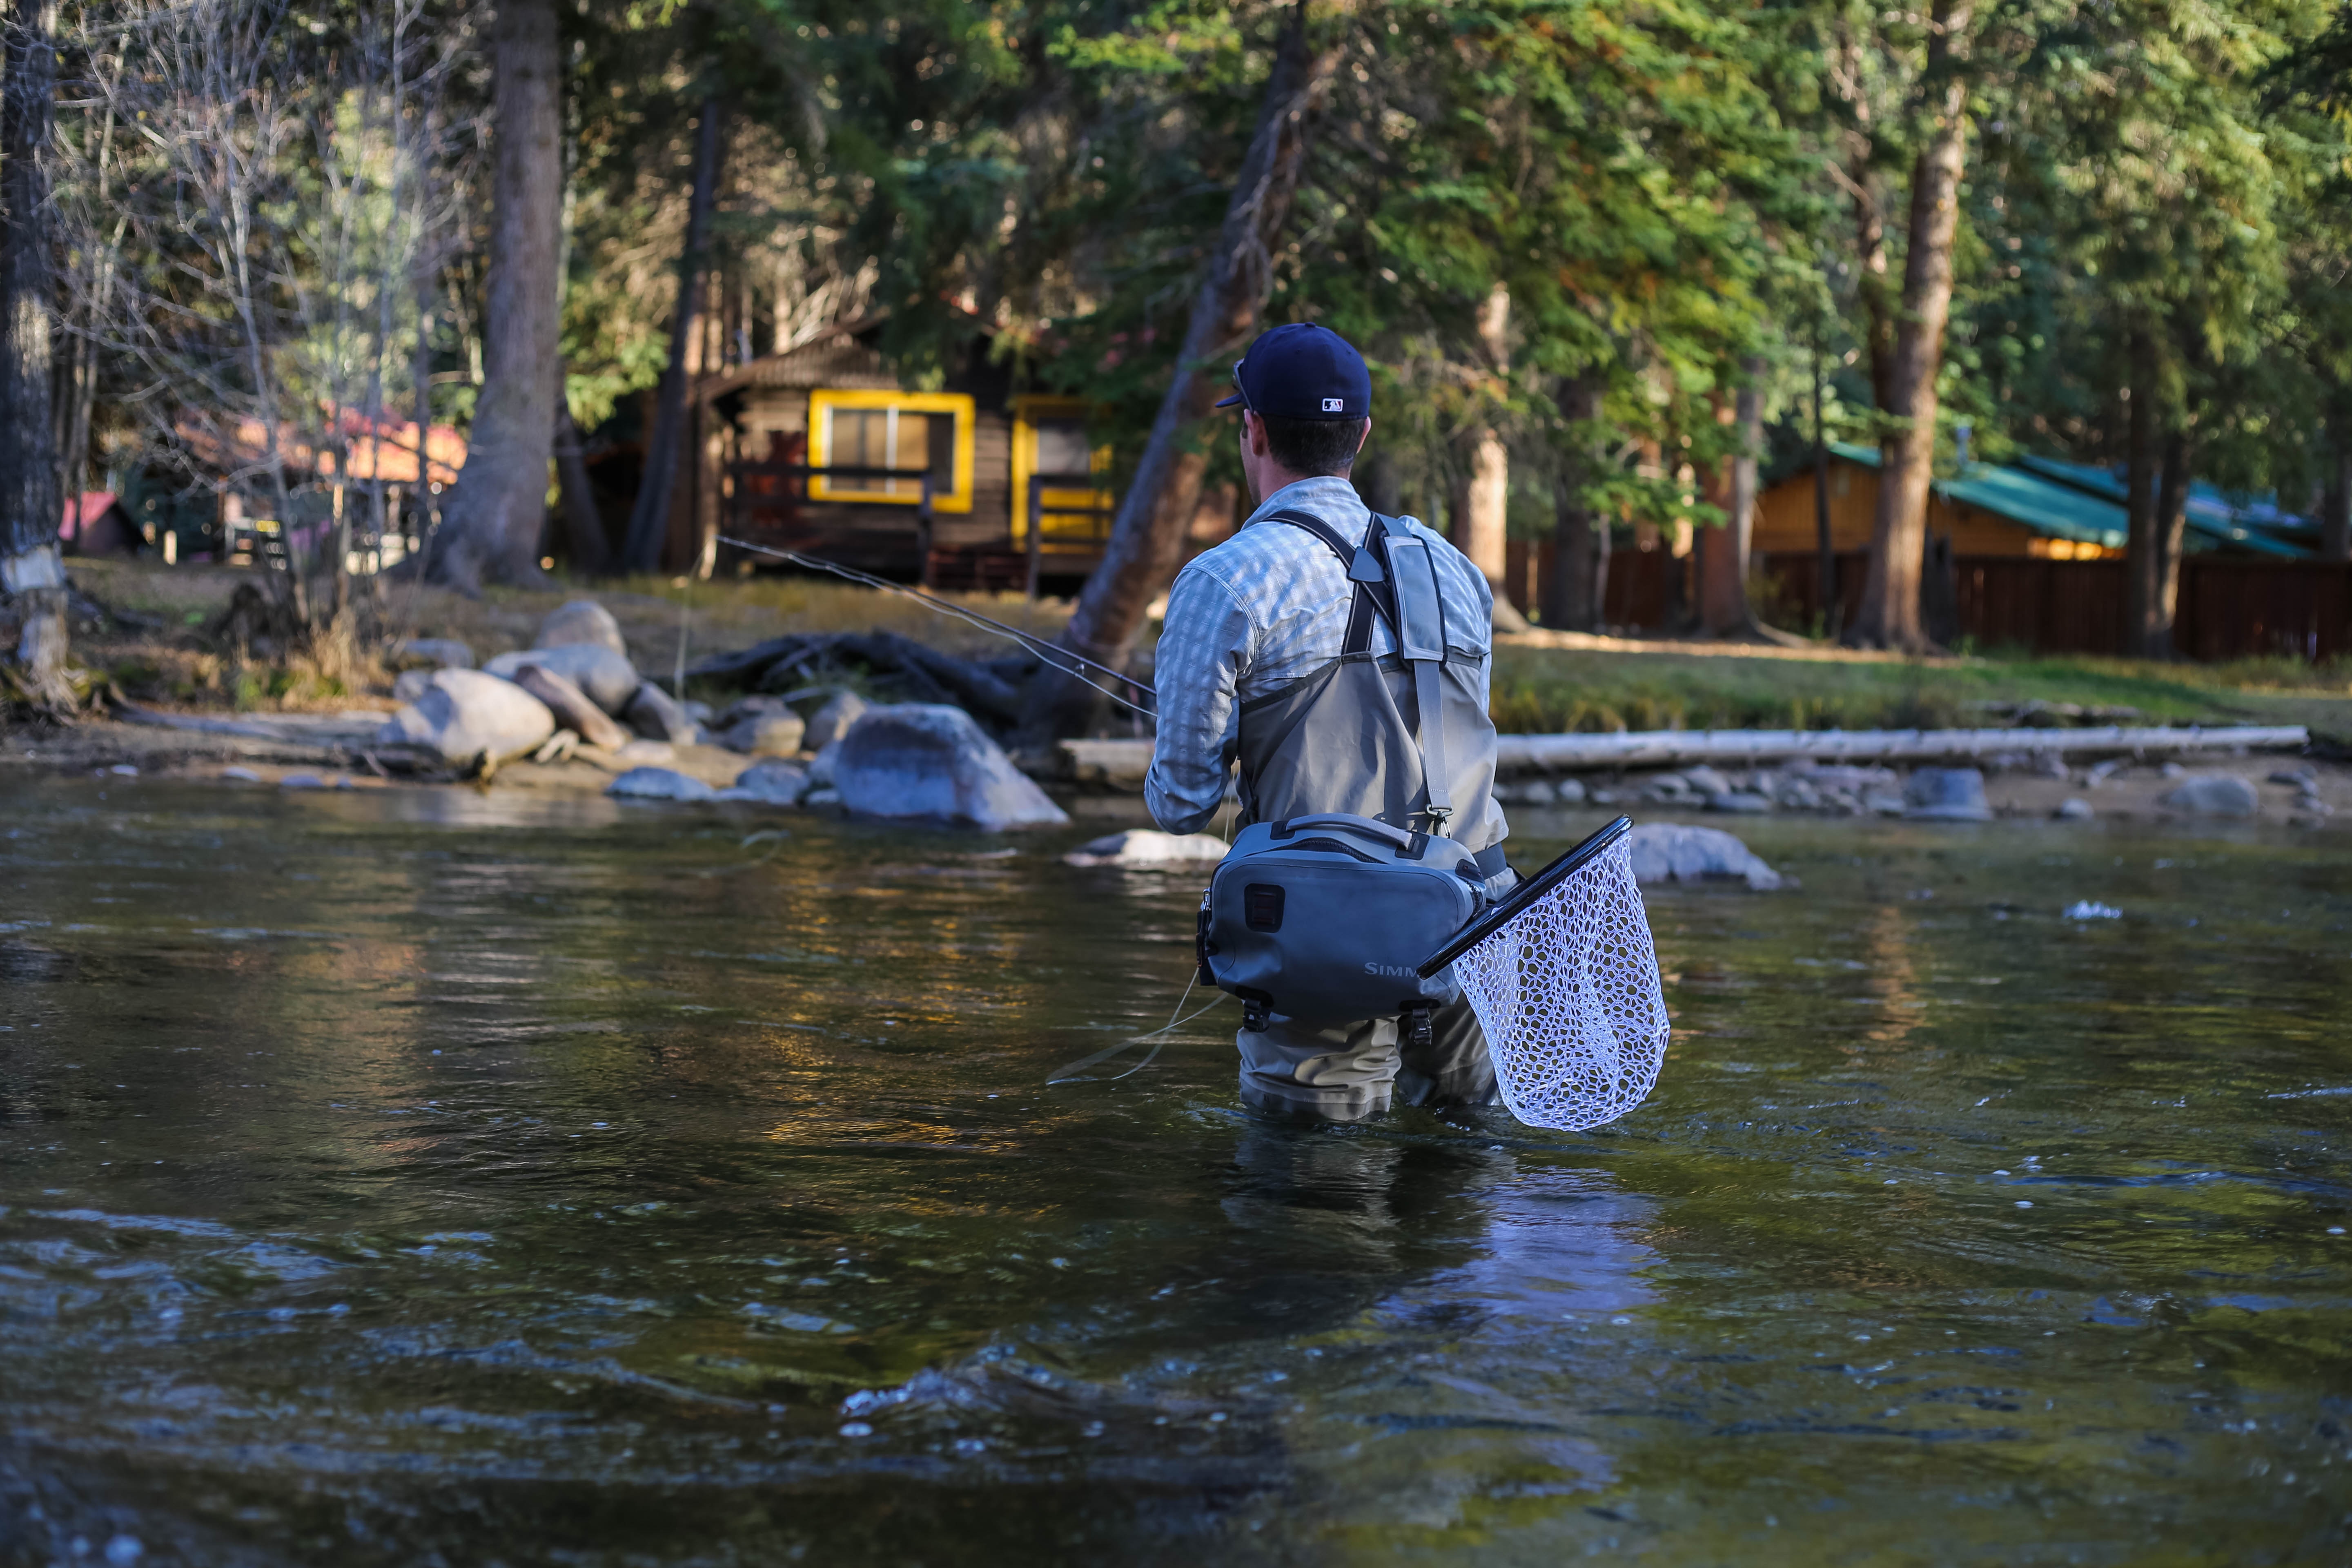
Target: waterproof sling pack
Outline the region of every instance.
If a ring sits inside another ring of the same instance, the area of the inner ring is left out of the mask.
[[[1402,1015],[1411,1037],[1425,1035],[1433,1011],[1460,994],[1450,969],[1423,977],[1416,967],[1484,907],[1486,868],[1443,830],[1452,812],[1437,679],[1445,650],[1435,574],[1426,542],[1409,534],[1391,535],[1376,515],[1360,550],[1319,520],[1283,511],[1268,517],[1312,531],[1339,555],[1357,586],[1343,655],[1368,655],[1373,615],[1388,622],[1413,679],[1431,833],[1347,814],[1301,816],[1245,826],[1214,872],[1199,916],[1198,950],[1202,976],[1244,1002],[1244,1028],[1262,1029],[1272,1014],[1316,1026]]]

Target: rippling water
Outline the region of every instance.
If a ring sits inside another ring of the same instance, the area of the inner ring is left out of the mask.
[[[1650,899],[1678,1034],[1658,1093],[1627,1122],[1585,1136],[1409,1111],[1345,1131],[1266,1126],[1237,1110],[1228,1008],[1207,1015],[1133,1076],[1046,1088],[1053,1069],[1167,1017],[1187,979],[1194,879],[1068,869],[1054,858],[1085,833],[1015,840],[454,791],[296,796],[69,780],[8,785],[0,888],[0,1552],[5,1561],[103,1560],[352,1563],[1037,1562],[1550,1563],[1588,1552],[1671,1563],[2343,1562],[2352,1506],[2346,1131],[2352,1120],[2352,857],[2340,838],[2049,826],[1741,825],[1802,891],[1668,890]],[[1598,823],[1565,816],[1521,824],[1530,865]],[[2062,920],[2086,898],[2123,918]]]

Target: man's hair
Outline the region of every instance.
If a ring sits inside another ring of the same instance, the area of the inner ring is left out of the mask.
[[[1258,415],[1265,432],[1270,456],[1286,470],[1307,476],[1339,476],[1349,472],[1362,441],[1364,420],[1286,418]]]

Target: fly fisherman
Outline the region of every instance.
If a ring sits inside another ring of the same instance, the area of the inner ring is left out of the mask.
[[[1154,668],[1159,729],[1145,793],[1154,819],[1172,834],[1200,832],[1216,815],[1236,764],[1243,826],[1324,813],[1349,813],[1416,832],[1442,833],[1473,852],[1492,896],[1516,880],[1502,858],[1507,826],[1492,796],[1496,736],[1487,711],[1493,595],[1482,573],[1441,537],[1413,518],[1381,520],[1390,536],[1425,540],[1435,574],[1444,651],[1440,686],[1417,688],[1400,657],[1393,629],[1380,615],[1358,616],[1358,582],[1379,574],[1362,563],[1375,519],[1346,477],[1370,433],[1370,379],[1363,359],[1349,342],[1322,326],[1292,323],[1261,334],[1234,371],[1238,392],[1217,406],[1241,405],[1240,458],[1257,508],[1235,536],[1189,563],[1172,586]],[[1402,1044],[1393,1016],[1312,1028],[1276,1014],[1238,1034],[1241,1098],[1255,1110],[1344,1123],[1389,1110],[1393,1095],[1420,1106],[1491,1103],[1496,1085],[1484,1035],[1466,1000],[1438,1009],[1426,1045]],[[1443,745],[1427,752],[1445,787],[1433,811],[1417,689],[1442,690]]]

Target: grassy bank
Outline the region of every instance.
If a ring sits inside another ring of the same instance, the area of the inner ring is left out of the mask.
[[[1497,656],[1492,704],[1499,727],[1513,732],[1604,731],[1617,729],[1968,727],[2012,721],[2035,703],[2079,721],[2182,723],[2302,723],[2334,734],[2352,734],[2352,668],[2263,660],[2205,667],[2081,657],[2020,656],[1904,660],[1653,651],[1654,645],[1637,651],[1506,647]]]
[[[1820,649],[1734,650],[1649,644],[1568,648],[1516,644],[1497,649],[1493,707],[1500,727],[1517,732],[1660,729],[1965,726],[2006,722],[2032,703],[2116,721],[2304,724],[2332,736],[2352,736],[2352,667],[2261,659],[2210,667],[2093,658],[1985,656],[1908,661]],[[653,577],[538,591],[489,590],[479,600],[410,584],[388,585],[374,620],[383,635],[452,637],[467,641],[479,659],[530,644],[542,616],[565,599],[593,594],[618,617],[640,668],[666,674],[678,663],[791,631],[892,629],[953,653],[997,656],[1004,643],[902,597],[816,578],[762,577],[684,584]],[[160,625],[141,631],[78,636],[78,656],[144,700],[223,707],[321,707],[389,697],[389,669],[358,659],[335,675],[301,668],[299,659],[242,661],[210,628],[249,573],[222,568],[165,568],[136,563],[76,562],[75,578],[101,600]],[[960,599],[997,618],[1049,636],[1067,618],[1066,603],[963,595]]]

